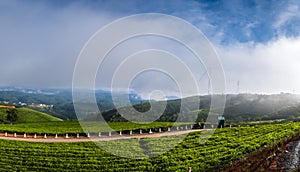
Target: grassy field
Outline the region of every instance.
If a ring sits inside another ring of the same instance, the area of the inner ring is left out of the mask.
[[[18,118],[17,122],[20,123],[24,123],[41,122],[58,121],[62,121],[61,119],[54,117],[48,114],[36,111],[31,109],[25,108],[15,108],[15,109],[17,113]],[[7,115],[6,111],[8,110],[5,108],[0,108],[0,120],[5,120]]]
[[[138,159],[122,158],[111,154],[101,149],[91,142],[79,143],[35,143],[18,141],[0,140],[0,171],[187,171],[188,167],[192,167],[193,171],[205,171],[231,162],[244,156],[249,153],[266,146],[287,138],[300,131],[300,123],[288,123],[284,124],[262,125],[259,126],[217,129],[211,138],[203,144],[200,144],[199,139],[200,135],[205,136],[205,133],[199,132],[190,134],[179,144],[174,148],[167,152],[163,153],[167,148],[174,145],[177,140],[176,136],[158,138],[121,140],[105,142],[99,142],[99,146],[109,146],[113,147],[121,153],[134,158],[144,158],[146,159]],[[147,158],[149,156],[157,156],[152,158]]]
[[[33,133],[41,134],[64,134],[68,133],[71,134],[84,133],[83,129],[78,121],[58,121],[56,122],[48,122],[30,123],[8,124],[0,124],[0,132],[21,133],[35,134]],[[148,124],[140,124],[128,122],[112,122],[108,123],[100,122],[82,122],[82,125],[86,127],[86,132],[94,133],[103,132],[113,131],[136,130],[142,129],[147,132],[150,128],[154,131],[158,131],[158,128],[162,128],[162,130],[167,130],[168,127],[173,126],[183,126],[188,125],[189,129],[190,127],[189,123],[182,123],[162,122],[155,122]],[[107,123],[111,128],[106,127]]]

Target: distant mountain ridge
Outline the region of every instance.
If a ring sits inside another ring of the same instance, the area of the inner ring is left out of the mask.
[[[0,103],[4,103],[16,105],[21,105],[28,104],[26,105],[34,104],[38,104],[53,105],[53,108],[50,109],[46,108],[33,108],[33,109],[50,114],[56,117],[63,119],[76,120],[77,118],[73,107],[72,90],[70,89],[45,89],[33,88],[11,87],[2,87],[0,90]],[[101,90],[96,90],[95,94],[97,101],[98,106],[101,111],[109,110],[115,108],[114,104],[112,101],[112,95],[109,91]],[[131,104],[143,103],[148,101],[142,99],[138,94],[133,93],[127,94],[121,92],[119,93],[115,93],[114,95],[121,103],[126,101],[124,100],[129,98]],[[123,105],[128,105],[127,103]]]
[[[227,121],[232,122],[245,122],[250,121],[265,120],[284,119],[293,120],[300,119],[300,96],[298,95],[290,94],[275,94],[271,95],[253,94],[230,94],[226,95],[226,103],[224,111],[224,116]],[[175,100],[168,100],[166,109],[157,121],[167,121],[171,122],[176,120],[180,111],[181,99],[177,99]],[[207,95],[205,96],[200,96],[200,104],[197,119],[198,122],[204,122],[207,118],[210,107],[211,96]],[[108,111],[103,112],[102,115],[109,121],[127,121],[118,113],[117,109],[113,109]],[[150,109],[150,104],[148,103],[138,104],[133,107],[138,111],[142,112],[146,111]],[[184,98],[186,102],[192,101],[193,97],[187,97],[189,98]],[[189,119],[189,112],[184,113],[185,119]],[[161,101],[154,103],[163,103]],[[219,95],[219,98],[223,97]]]
[[[285,119],[294,120],[300,118],[300,95],[285,93],[280,94],[267,95],[259,94],[230,94],[226,95],[226,107],[224,110],[224,114],[226,121],[238,122],[243,121],[269,120],[278,119]],[[45,107],[53,107],[51,108],[38,108],[38,106],[30,106],[34,109],[54,116],[63,119],[76,120],[77,118],[73,107],[72,90],[70,89],[31,89],[10,87],[8,88],[0,88],[0,103],[6,103],[19,105],[19,103],[54,105],[52,106],[42,106]],[[112,100],[112,95],[109,91],[101,90],[96,90],[95,93],[99,109],[102,113],[102,115],[106,121],[127,121],[118,112]],[[143,100],[138,94],[134,93],[127,94],[123,92],[113,94],[120,103],[122,108],[126,108],[129,104],[124,103],[127,98],[137,111],[144,112],[148,111],[150,108],[149,102],[154,100]],[[163,113],[157,121],[175,121],[180,111],[181,99],[171,96],[165,101],[154,101],[154,103],[158,103],[167,102],[167,107]],[[200,96],[200,103],[198,112],[197,121],[205,121],[209,111],[211,98],[209,94],[204,96]],[[95,120],[99,114],[91,113],[83,120]],[[188,101],[186,102],[192,101],[193,97],[189,97],[184,99]],[[185,114],[188,119],[188,112]]]

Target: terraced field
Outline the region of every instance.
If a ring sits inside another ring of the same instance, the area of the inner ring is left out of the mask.
[[[132,158],[124,158],[112,155],[96,146],[93,142],[75,143],[37,143],[17,141],[0,140],[0,171],[82,171],[186,171],[188,167],[192,167],[193,171],[203,171],[215,168],[241,158],[249,153],[277,142],[283,139],[287,139],[300,130],[300,123],[284,123],[286,124],[263,125],[259,126],[217,129],[211,138],[203,144],[199,143],[200,136],[205,137],[205,131],[201,132],[191,133],[179,144],[176,143],[178,136],[163,137],[159,138],[118,140],[98,143],[101,146],[110,146],[120,151],[119,153]],[[171,147],[169,152],[164,151]],[[153,158],[146,158],[149,156]]]

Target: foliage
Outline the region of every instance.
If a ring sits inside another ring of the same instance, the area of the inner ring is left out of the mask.
[[[7,121],[9,121],[11,123],[16,123],[18,119],[18,115],[16,109],[7,109],[6,112],[7,112],[7,116],[6,117]]]
[[[13,91],[0,91],[0,101],[7,101],[11,103],[15,103],[17,104],[20,102],[30,104],[34,103],[35,104],[41,104],[54,105],[52,109],[39,108],[35,108],[35,110],[38,110],[62,119],[75,120],[77,119],[73,106],[72,94],[72,90],[68,89],[45,89],[44,91],[50,93],[48,94],[38,92],[41,90],[31,89],[25,93],[24,90],[19,90],[14,88]],[[95,94],[97,101],[98,106],[101,111],[109,110],[115,108],[115,107],[112,101],[111,92],[102,90],[96,90]],[[115,95],[118,100],[122,103],[129,98],[131,103],[134,104],[145,102],[142,98],[135,94],[116,93]],[[82,96],[84,102],[86,97]]]
[[[288,123],[284,124],[267,125],[248,127],[217,129],[210,139],[203,144],[199,143],[199,138],[205,137],[205,133],[201,132],[192,133],[187,136],[184,141],[166,153],[160,154],[177,140],[175,136],[158,138],[122,140],[115,141],[101,142],[102,146],[110,146],[123,149],[117,149],[120,153],[136,158],[146,158],[144,159],[132,159],[124,158],[112,155],[98,147],[93,142],[73,143],[44,143],[28,142],[5,140],[0,140],[0,171],[187,171],[188,167],[192,167],[192,171],[208,171],[212,168],[227,164],[253,151],[282,139],[286,138],[299,131],[300,127],[299,123]],[[148,159],[146,154],[153,155],[160,155]]]
[[[27,123],[38,122],[57,121],[63,121],[60,119],[47,114],[30,109],[26,108],[18,108],[12,109],[0,108],[0,120],[5,123],[7,118],[8,123],[9,122],[12,123]],[[8,111],[9,113],[6,112]]]

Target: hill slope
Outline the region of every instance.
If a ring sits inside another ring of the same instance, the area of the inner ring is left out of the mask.
[[[53,105],[53,108],[50,110],[43,108],[36,108],[35,110],[41,111],[56,117],[63,119],[69,119],[73,120],[77,119],[75,111],[73,107],[72,90],[70,89],[34,89],[18,88],[10,87],[6,88],[0,87],[0,102],[7,102],[10,104],[19,104],[19,102],[25,103],[29,105],[33,103],[36,104],[40,104]],[[96,90],[95,94],[97,101],[97,103],[101,111],[109,110],[115,108],[114,104],[112,100],[112,95],[110,91],[100,90]],[[136,104],[142,102],[147,102],[133,92],[129,94],[120,92],[113,93],[121,103],[125,101],[129,97],[131,103]],[[84,102],[88,98],[89,94],[86,95],[87,92],[83,91],[82,94],[82,99]]]
[[[292,94],[278,94],[270,95],[248,94],[229,95],[226,95],[226,103],[223,116],[226,118],[226,121],[237,122],[245,122],[261,120],[266,120],[283,119],[292,120],[300,118],[300,96]],[[176,120],[177,115],[180,111],[180,107],[181,99],[167,101],[167,105],[164,112],[157,121],[166,121],[171,122]],[[201,122],[206,120],[209,111],[211,98],[208,96],[201,96],[200,99],[201,100],[198,113],[197,121]],[[103,112],[102,114],[107,121],[126,121],[118,112],[116,109],[113,109],[108,111]],[[133,106],[137,111],[144,112],[150,109],[150,103],[143,103],[141,104],[137,104]],[[193,97],[185,98],[185,102],[193,102]],[[188,110],[184,115],[188,120],[189,114]],[[159,104],[160,102],[154,102]],[[128,107],[122,107],[126,109]]]
[[[15,108],[17,115],[17,123],[21,123],[36,122],[41,122],[58,121],[62,121],[62,119],[57,118],[45,113],[44,113],[30,109],[26,108]],[[5,112],[9,109],[4,108],[0,108],[0,122],[6,122],[7,116],[7,112]]]

